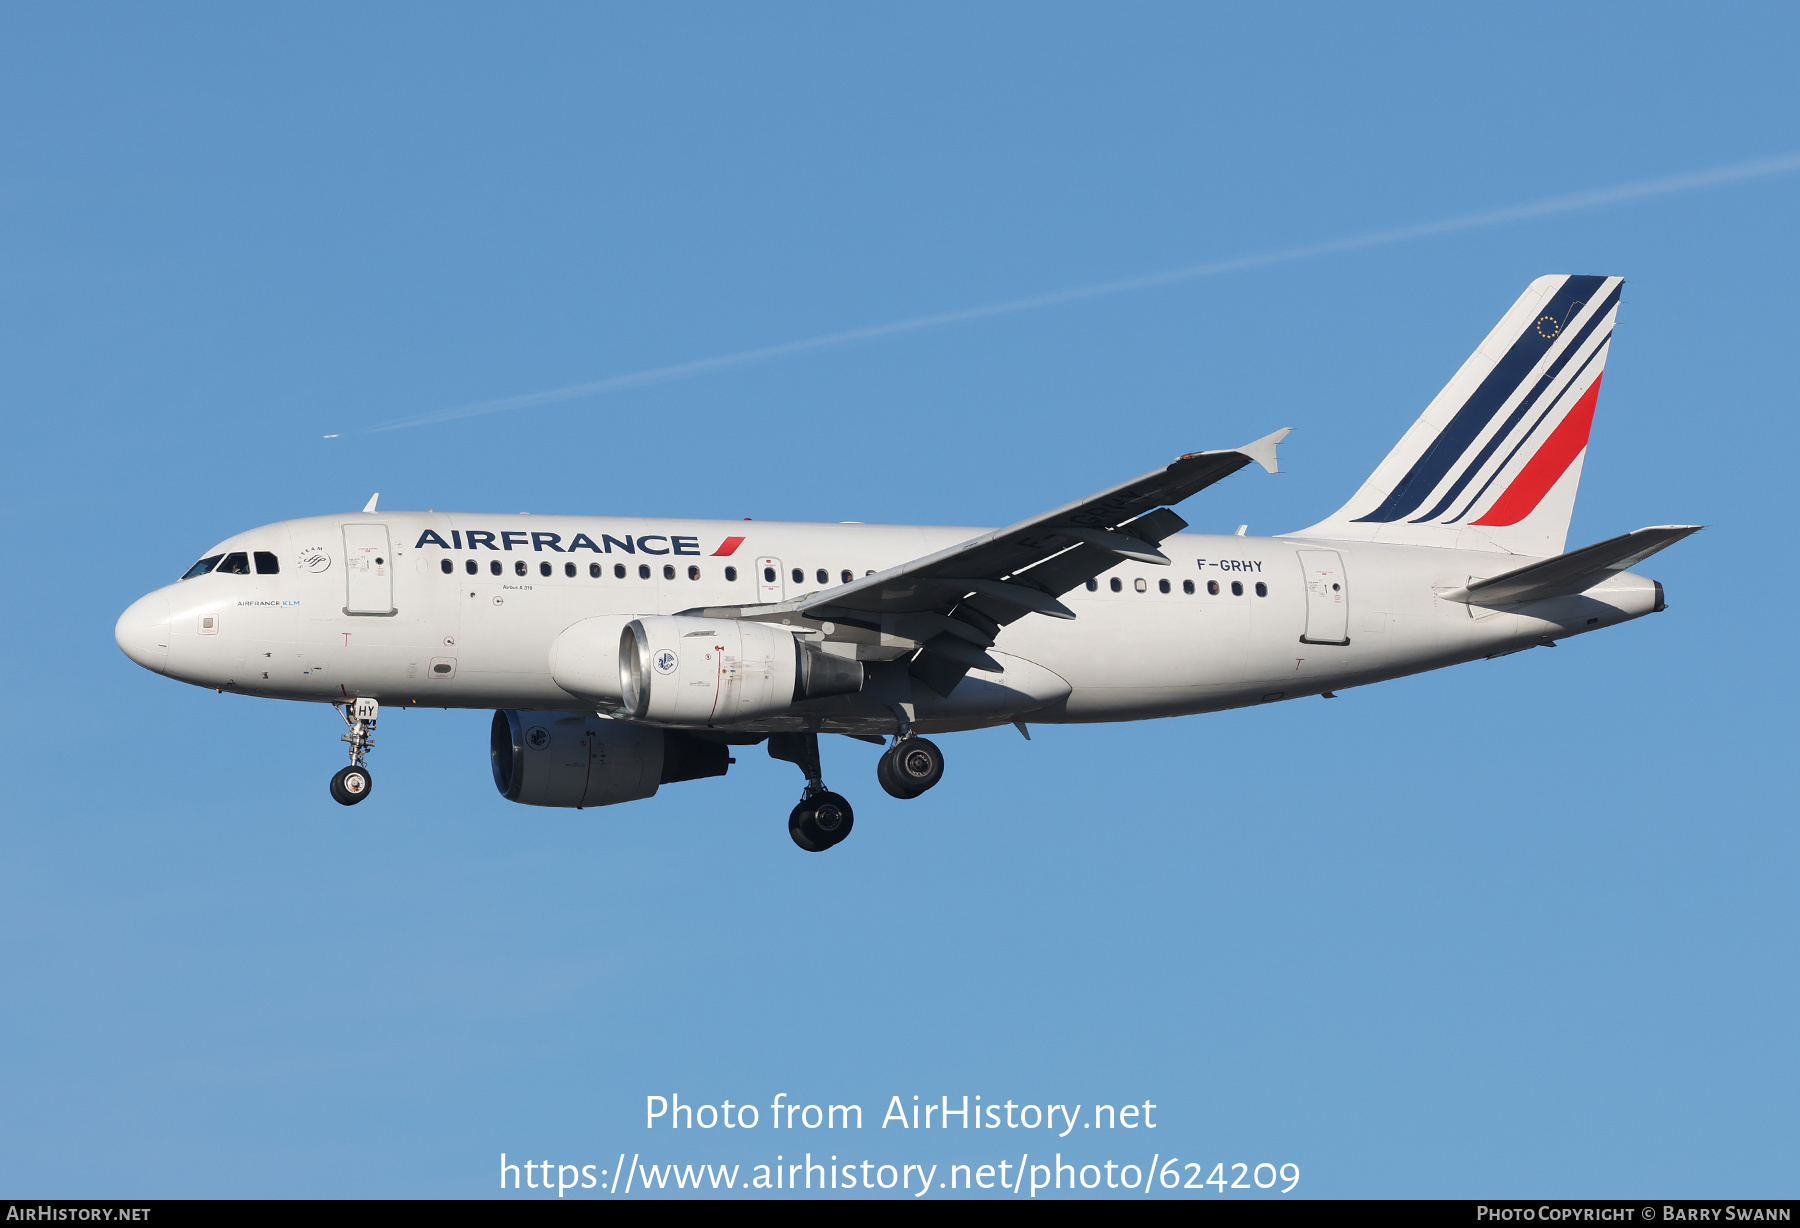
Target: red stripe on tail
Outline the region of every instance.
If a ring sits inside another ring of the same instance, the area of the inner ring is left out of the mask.
[[[1601,380],[1598,376],[1595,381],[1482,518],[1471,523],[1475,525],[1501,527],[1514,525],[1532,513],[1541,501],[1587,445]]]

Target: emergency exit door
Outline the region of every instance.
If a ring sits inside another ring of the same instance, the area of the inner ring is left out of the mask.
[[[757,573],[756,578],[758,601],[762,603],[774,603],[784,600],[785,587],[780,560],[773,558],[759,558],[756,562]]]
[[[1340,555],[1334,550],[1300,550],[1298,554],[1305,582],[1306,621],[1301,643],[1331,645],[1348,645],[1348,607],[1347,581]]]
[[[357,523],[343,525],[347,594],[344,614],[386,616],[397,614],[393,600],[393,563],[387,525]]]

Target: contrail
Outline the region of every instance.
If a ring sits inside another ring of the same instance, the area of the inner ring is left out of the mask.
[[[395,430],[544,405],[670,381],[818,349],[1262,267],[1433,236],[1641,200],[1772,176],[1800,169],[1800,153],[1791,153],[1742,163],[1600,189],[1278,251],[1233,258],[1168,271],[923,316],[616,376],[591,382],[422,413],[368,428],[371,432]]]

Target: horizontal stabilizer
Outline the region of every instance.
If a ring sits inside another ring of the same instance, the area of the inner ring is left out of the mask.
[[[1625,570],[1704,527],[1697,526],[1650,526],[1493,577],[1471,581],[1466,587],[1442,591],[1438,594],[1446,600],[1487,607],[1511,605],[1584,592],[1617,573]]]

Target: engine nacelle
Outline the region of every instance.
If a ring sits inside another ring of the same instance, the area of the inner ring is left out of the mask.
[[[783,713],[800,700],[855,693],[864,685],[860,662],[819,652],[784,629],[757,622],[689,616],[642,617],[627,623],[620,637],[618,655],[622,708],[632,718],[663,724],[703,727],[728,725]]]
[[[617,709],[621,705],[619,654],[622,628],[633,619],[631,615],[601,615],[583,619],[566,628],[552,643],[549,655],[550,676],[557,685],[572,695],[590,702],[605,710]]]
[[[673,730],[666,730],[566,712],[497,710],[491,729],[491,755],[495,784],[504,797],[522,804],[578,808],[615,804],[654,796],[660,784],[724,775],[729,767],[729,746]]]

